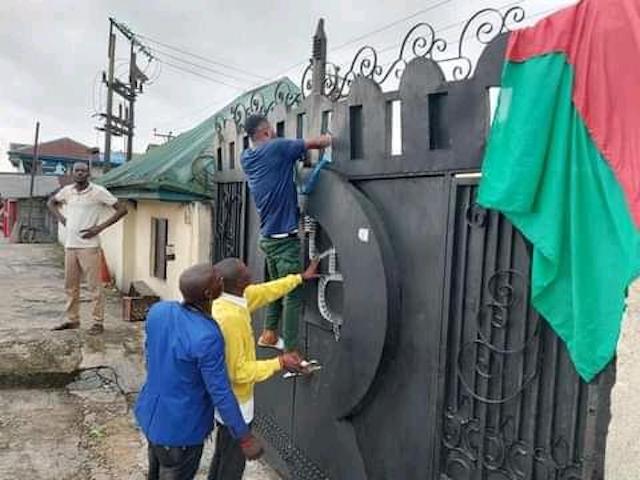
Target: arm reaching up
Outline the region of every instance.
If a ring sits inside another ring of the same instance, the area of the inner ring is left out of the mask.
[[[298,275],[291,275],[272,281],[248,286],[244,292],[244,296],[248,303],[248,309],[252,312],[269,304],[281,298],[299,286],[301,283],[319,278],[317,271],[319,263],[319,260],[312,260],[306,270]]]
[[[319,150],[330,147],[332,143],[332,139],[331,135],[324,134],[317,137],[305,140],[305,148],[308,150]]]

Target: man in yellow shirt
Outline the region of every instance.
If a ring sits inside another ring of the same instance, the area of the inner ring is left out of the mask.
[[[306,281],[317,278],[318,260],[312,261],[306,271],[301,274],[292,274],[273,281],[260,284],[251,284],[251,274],[248,268],[240,259],[228,258],[216,264],[215,268],[223,278],[223,294],[213,302],[212,315],[221,327],[225,342],[225,356],[228,374],[246,424],[252,422],[254,414],[254,398],[253,393],[255,383],[265,381],[282,369],[293,372],[305,372],[301,357],[295,352],[284,353],[275,358],[264,360],[257,360],[255,342],[251,322],[251,313],[283,297]],[[233,438],[216,414],[218,426],[216,437],[216,448],[209,472],[208,480],[241,480],[245,467],[245,459],[238,441]]]

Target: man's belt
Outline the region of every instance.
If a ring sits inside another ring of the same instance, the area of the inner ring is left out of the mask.
[[[269,235],[268,238],[270,239],[274,239],[278,240],[280,239],[297,238],[298,236],[298,232],[297,231],[284,234],[277,234]]]

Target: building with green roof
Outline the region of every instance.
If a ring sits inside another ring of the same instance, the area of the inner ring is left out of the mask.
[[[213,151],[215,135],[224,131],[228,122],[240,124],[247,115],[253,112],[268,112],[283,98],[299,95],[299,89],[287,77],[245,93],[193,128],[121,166],[112,170],[96,180],[120,199],[129,202],[129,214],[101,235],[102,245],[110,272],[120,290],[127,291],[133,281],[143,281],[163,299],[179,299],[178,276],[187,266],[211,260],[212,228],[213,178],[218,152]]]
[[[154,148],[142,155],[102,176],[97,182],[108,188],[114,195],[124,199],[144,199],[174,201],[188,201],[209,199],[211,195],[210,182],[212,178],[215,156],[212,150],[214,137],[218,129],[224,128],[225,122],[233,120],[235,115],[241,114],[235,107],[242,104],[246,110],[267,110],[276,103],[279,92],[299,92],[298,87],[286,77],[247,92],[235,99],[226,106],[193,128],[179,135],[170,141]]]

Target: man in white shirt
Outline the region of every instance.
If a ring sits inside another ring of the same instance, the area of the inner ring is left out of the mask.
[[[127,213],[126,205],[121,203],[106,189],[89,181],[90,175],[88,164],[78,161],[72,168],[72,176],[74,184],[65,186],[48,200],[48,208],[65,227],[65,287],[67,295],[67,304],[66,308],[67,320],[53,330],[77,329],[80,325],[79,306],[80,278],[84,272],[91,293],[93,304],[93,325],[89,331],[92,335],[103,333],[104,307],[102,287],[100,280],[100,264],[101,256],[99,234],[104,230],[118,221]],[[106,221],[100,223],[101,216],[106,207],[116,210]]]

